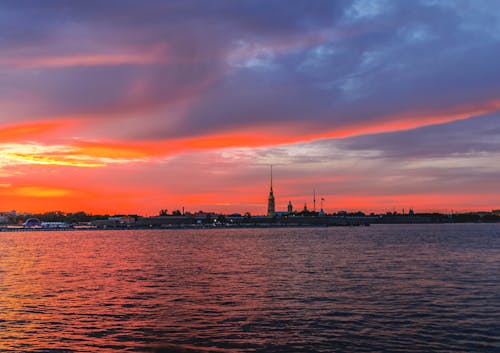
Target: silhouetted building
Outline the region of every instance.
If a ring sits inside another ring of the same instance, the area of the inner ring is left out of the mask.
[[[292,214],[293,212],[293,206],[291,202],[290,200],[287,208],[288,214]]]
[[[17,211],[13,210],[9,212],[0,212],[0,223],[6,223],[13,222],[16,218],[17,213],[15,212]]]
[[[268,206],[267,215],[269,216],[273,216],[275,213],[275,199],[273,194],[272,173],[272,165],[271,165],[270,184],[270,190],[268,200]]]

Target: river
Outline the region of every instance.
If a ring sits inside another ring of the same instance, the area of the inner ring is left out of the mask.
[[[143,352],[162,351],[159,347],[178,347],[200,352],[489,352],[500,351],[500,224],[436,224],[432,225],[375,225],[368,227],[253,229],[155,230],[0,233],[0,352]]]

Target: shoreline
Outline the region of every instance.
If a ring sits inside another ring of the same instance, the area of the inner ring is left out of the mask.
[[[354,225],[245,225],[217,226],[178,226],[156,227],[122,227],[92,228],[70,228],[72,227],[64,228],[0,228],[0,232],[47,232],[70,231],[98,231],[117,230],[121,231],[134,230],[192,230],[217,229],[256,229],[260,228],[264,229],[269,228],[318,228],[341,227],[348,227],[369,226],[369,224],[363,225],[358,224]]]
[[[207,225],[203,226],[178,226],[154,227],[128,227],[84,228],[71,228],[73,227],[64,228],[0,228],[0,232],[11,233],[40,232],[58,232],[103,231],[122,231],[145,230],[199,230],[222,229],[246,229],[297,228],[310,228],[363,227],[367,227],[373,225],[427,225],[434,224],[438,225],[453,224],[497,224],[500,222],[452,222],[444,223],[433,222],[429,223],[382,223],[360,224],[336,224],[332,225],[318,224],[302,225],[292,224],[288,225],[284,224],[274,225],[246,225],[216,226]]]

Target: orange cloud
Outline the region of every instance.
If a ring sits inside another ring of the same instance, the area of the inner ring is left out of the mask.
[[[108,154],[127,154],[139,157],[153,157],[166,156],[187,151],[218,149],[238,147],[263,147],[312,141],[321,139],[344,138],[367,134],[385,133],[413,129],[426,126],[451,122],[485,114],[500,110],[500,100],[494,100],[489,102],[468,106],[463,106],[444,111],[416,112],[395,116],[390,116],[373,121],[346,125],[338,127],[334,126],[330,127],[319,123],[315,125],[309,122],[277,123],[257,126],[236,128],[208,135],[197,136],[161,141],[138,141],[126,145],[115,143],[110,144],[106,142],[96,143],[94,147],[87,145],[84,149],[89,151],[102,152],[109,150]]]
[[[145,154],[151,156],[168,155],[184,151],[195,150],[218,149],[236,147],[259,147],[306,142],[322,139],[335,138],[343,138],[366,134],[385,133],[413,129],[426,126],[445,123],[464,119],[500,110],[500,99],[475,106],[458,107],[450,111],[418,112],[401,116],[392,116],[377,120],[371,123],[363,123],[348,125],[344,127],[332,127],[321,125],[312,128],[309,122],[273,124],[234,129],[210,135],[155,142],[137,142],[129,146],[133,149],[137,148]]]
[[[438,112],[425,115],[414,114],[410,116],[392,117],[369,124],[362,124],[330,129],[324,127],[323,131],[308,132],[308,127],[304,123],[254,127],[249,129],[235,129],[210,135],[158,141],[135,141],[126,143],[117,141],[70,141],[68,146],[71,150],[66,157],[57,158],[62,162],[58,164],[54,156],[33,157],[21,156],[26,160],[30,159],[34,162],[78,166],[87,166],[85,163],[91,166],[112,163],[145,161],[151,158],[159,158],[195,150],[205,150],[242,147],[261,147],[310,141],[329,138],[342,138],[365,134],[390,132],[411,129],[431,125],[449,122],[483,114],[500,109],[500,101],[493,101],[482,106],[465,108],[460,112]]]
[[[311,139],[336,138],[342,138],[360,135],[382,133],[409,130],[430,125],[441,124],[461,120],[494,112],[500,110],[500,99],[471,105],[448,108],[442,110],[434,111],[412,112],[394,116],[387,117],[370,124],[366,122],[332,130],[323,134],[311,135]]]
[[[170,140],[164,141],[136,141],[127,143],[115,141],[72,141],[71,148],[73,148],[70,155],[79,156],[88,160],[99,160],[103,162],[118,162],[121,160],[129,162],[136,162],[145,161],[151,158],[160,158],[194,150],[206,150],[245,146],[246,147],[256,147],[269,145],[279,143],[285,143],[290,140],[285,136],[274,136],[270,134],[259,134],[258,132],[238,133],[228,133],[209,136]]]
[[[480,105],[467,107],[458,107],[449,112],[420,112],[410,115],[391,117],[368,124],[367,123],[337,128],[324,127],[323,131],[310,131],[307,123],[289,124],[274,124],[274,126],[255,126],[249,129],[240,128],[209,135],[158,141],[134,141],[129,143],[111,140],[105,141],[96,141],[67,140],[60,145],[24,143],[0,145],[3,154],[0,158],[0,165],[19,164],[55,165],[77,167],[103,167],[110,164],[144,162],[154,158],[161,158],[189,151],[219,149],[241,147],[261,147],[310,141],[329,138],[342,138],[364,134],[397,131],[453,121],[483,114],[500,109],[500,99]],[[20,124],[8,126],[0,130],[0,142],[17,140],[34,139],[38,137],[46,138],[47,134],[55,133],[63,127],[76,124],[76,120],[67,120]]]
[[[0,126],[0,142],[10,141],[8,142],[17,141],[22,139],[33,138],[51,132],[55,132],[60,129],[74,123],[70,120],[55,120],[53,121],[47,121],[35,122],[21,123],[12,125],[12,124],[5,126]]]
[[[10,185],[5,187],[6,190],[3,190],[2,194],[18,197],[48,198],[63,197],[74,195],[76,192],[73,190],[64,188],[48,186],[14,186]]]
[[[17,189],[17,193],[19,196],[42,197],[62,197],[70,195],[72,193],[70,190],[59,188],[44,187],[30,186],[22,187]]]
[[[76,167],[102,167],[106,165],[104,163],[94,162],[78,161],[75,157],[67,156],[54,157],[46,156],[40,156],[29,154],[16,153],[8,155],[13,162],[18,162],[22,164],[26,164],[49,165],[69,166]]]
[[[495,111],[500,109],[500,99],[474,105],[455,107],[445,111],[417,112],[405,114],[401,116],[392,116],[370,122],[359,123],[337,127],[305,122],[270,124],[226,130],[213,134],[158,141],[136,141],[126,142],[113,140],[93,141],[71,140],[74,130],[68,130],[69,126],[78,126],[83,132],[90,126],[94,127],[101,122],[91,118],[68,118],[30,123],[24,123],[4,126],[0,128],[0,143],[30,140],[39,141],[53,138],[64,143],[60,144],[63,150],[46,150],[54,144],[40,143],[39,152],[32,149],[28,153],[22,149],[10,154],[12,160],[22,163],[92,167],[102,166],[113,163],[145,161],[150,158],[159,158],[193,150],[205,150],[238,147],[261,147],[312,141],[320,139],[342,138],[365,134],[379,133],[404,130],[454,121]],[[65,133],[61,134],[62,128],[66,129]],[[92,124],[83,124],[91,120]]]
[[[8,143],[0,144],[0,167],[7,166],[27,164],[40,165],[57,165],[64,166],[87,167],[95,167],[104,166],[105,164],[96,160],[88,156],[83,156],[76,154],[73,147],[64,145],[50,145],[31,143]]]
[[[75,154],[83,156],[89,156],[98,158],[117,159],[122,159],[126,160],[146,158],[153,155],[163,154],[156,146],[154,143],[122,143],[114,141],[100,142],[79,141],[75,143]],[[163,144],[159,143],[160,147]]]

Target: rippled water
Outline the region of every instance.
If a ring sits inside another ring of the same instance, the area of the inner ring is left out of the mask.
[[[213,352],[459,352],[491,352],[500,350],[500,225],[378,225],[370,227],[345,228],[178,230],[0,233],[0,352],[101,352],[128,351],[149,352],[159,345],[172,345]]]

